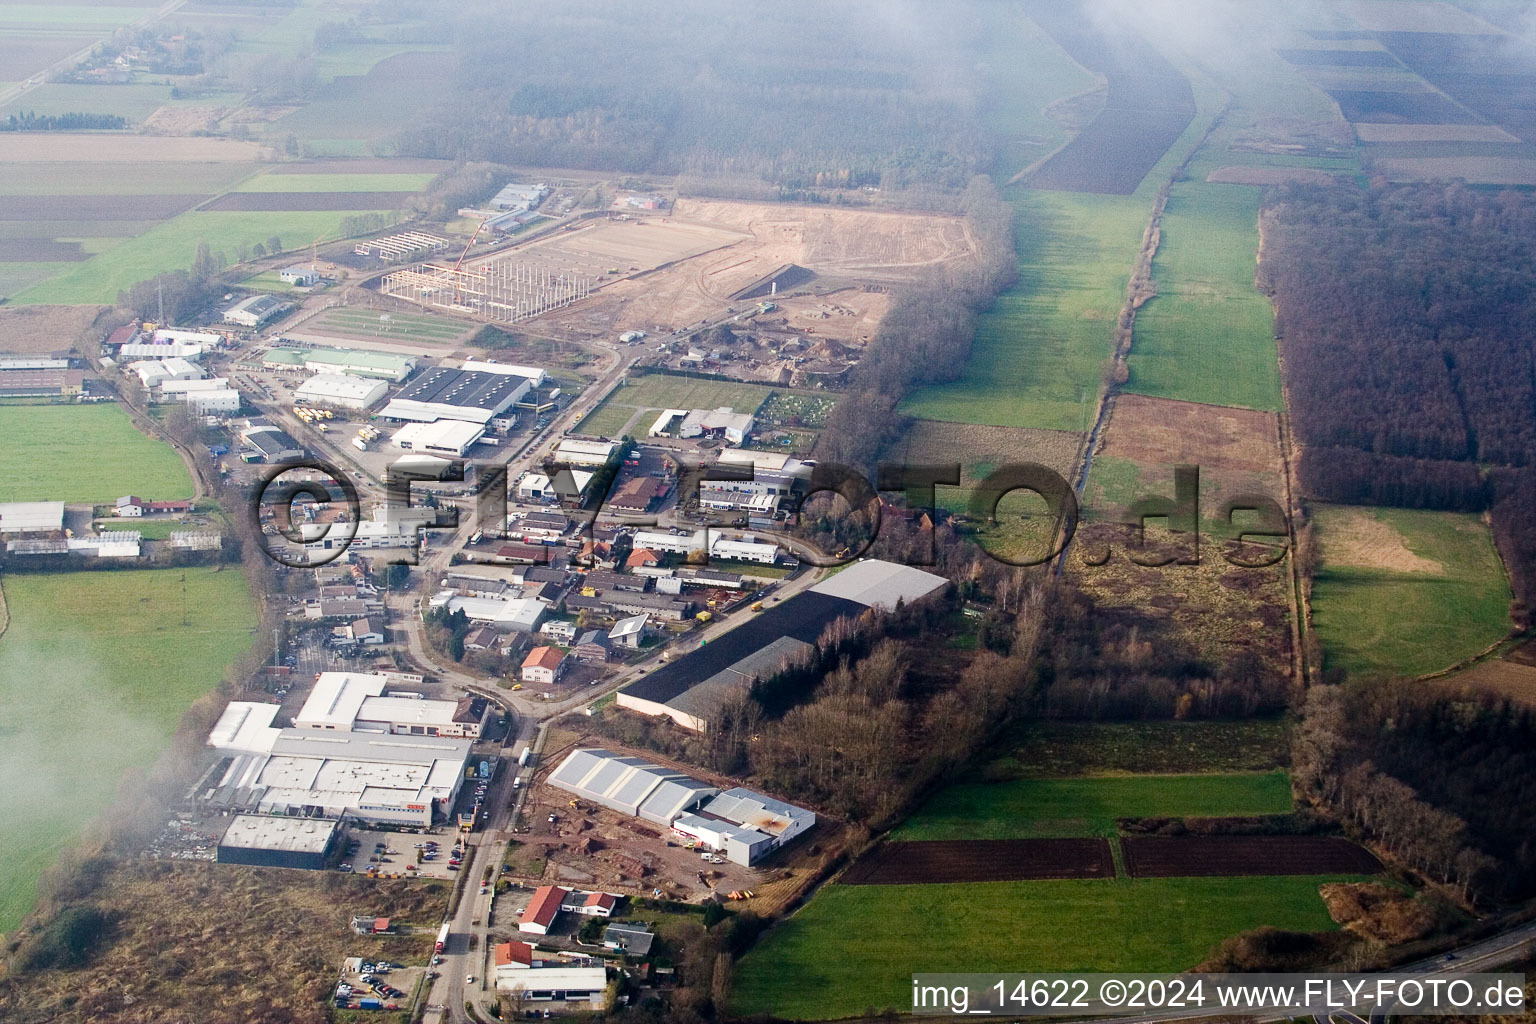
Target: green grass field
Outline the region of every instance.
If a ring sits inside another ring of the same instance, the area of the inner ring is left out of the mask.
[[[380,340],[405,340],[444,343],[453,343],[477,326],[445,317],[393,312],[383,313],[379,311],[358,307],[336,307],[327,310],[303,325],[306,330],[322,333],[334,333]],[[387,316],[388,320],[380,320],[381,316]]]
[[[1012,192],[1019,263],[1019,283],[999,298],[993,310],[981,316],[964,376],[957,382],[917,389],[901,405],[902,413],[927,419],[1083,432],[1089,425],[1106,362],[1112,354],[1114,329],[1151,206],[1144,198],[1027,191]]]
[[[1038,778],[992,783],[962,783],[940,791],[890,834],[894,841],[1025,838],[1043,836],[1113,834],[1117,817],[1262,815],[1288,813],[1292,807],[1289,777],[1284,771],[1246,773],[1114,776],[1082,778]]]
[[[1265,410],[1278,410],[1282,401],[1270,303],[1252,284],[1258,248],[1257,215],[1263,191],[1257,187],[1181,182],[1174,186],[1162,222],[1162,234],[1152,273],[1159,294],[1138,312],[1129,364],[1128,391],[1165,398]]]
[[[158,273],[191,267],[199,241],[206,241],[215,252],[223,252],[233,262],[242,244],[250,247],[275,235],[291,248],[307,247],[312,240],[338,238],[341,220],[365,211],[285,212],[237,212],[191,211],[164,222],[81,263],[73,264],[69,271],[17,293],[11,300],[16,303],[73,304],[114,302],[119,292]]]
[[[186,707],[217,684],[225,668],[249,647],[257,618],[244,576],[237,570],[214,571],[200,568],[6,576],[2,584],[11,622],[0,643],[0,821],[0,932],[13,928],[33,906],[38,876],[85,826],[108,809],[125,774],[151,764],[164,749]]]
[[[629,383],[617,388],[578,425],[577,433],[616,437],[637,412],[659,413],[663,409],[712,409],[729,406],[736,412],[755,414],[767,399],[773,394],[804,395],[811,398],[826,399],[825,393],[801,392],[755,384],[656,374],[631,377]],[[640,416],[629,432],[643,437],[654,421],[654,416]]]
[[[148,499],[163,500],[190,497],[194,487],[182,461],[170,447],[139,432],[119,406],[103,404],[88,406],[36,406],[0,408],[0,436],[7,440],[0,448],[0,501],[64,500],[74,502],[108,503],[129,492]]]
[[[47,115],[59,115],[76,112],[122,116],[132,124],[141,123],[158,108],[170,102],[171,86],[153,84],[95,85],[64,83],[44,83],[0,108],[0,118],[25,112]]]
[[[1417,675],[1445,668],[1495,642],[1508,632],[1510,589],[1488,529],[1477,515],[1379,508],[1363,509],[1322,506],[1313,511],[1325,557],[1312,589],[1312,620],[1325,650],[1325,666],[1342,668],[1358,676]],[[1350,535],[1361,536],[1366,547],[1344,543]],[[1403,560],[1403,549],[1425,562]],[[1418,565],[1417,571],[1402,571],[1408,565]],[[1357,517],[1368,517],[1363,530]],[[1330,529],[1336,539],[1330,550]]]
[[[1303,931],[1329,931],[1335,928],[1317,891],[1320,884],[1341,879],[1318,877],[1042,881],[956,885],[826,886],[801,910],[773,930],[736,967],[731,999],[732,1014],[818,1020],[861,1014],[868,1008],[910,1010],[910,976],[916,972],[1124,971],[1169,973],[1199,964],[1227,936],[1264,925]]]

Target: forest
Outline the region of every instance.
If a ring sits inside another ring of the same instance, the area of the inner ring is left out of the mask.
[[[1293,772],[1299,791],[1418,871],[1461,890],[1464,897],[1488,901],[1529,898],[1536,883],[1536,849],[1530,841],[1529,823],[1536,808],[1536,717],[1530,709],[1491,695],[1448,695],[1444,690],[1398,681],[1311,688],[1293,746]]]
[[[1536,466],[1536,197],[1520,191],[1488,192],[1454,184],[1388,185],[1379,181],[1363,191],[1352,186],[1291,185],[1273,191],[1262,214],[1264,245],[1258,284],[1273,297],[1296,433],[1304,448],[1298,474],[1308,496],[1334,501],[1473,511],[1492,506],[1495,535],[1521,601],[1530,605],[1536,558],[1529,536],[1530,514],[1516,495],[1533,493],[1524,467]]]
[[[399,134],[401,155],[769,182],[788,189],[821,187],[940,188],[959,190],[992,159],[992,146],[977,117],[986,91],[974,61],[959,57],[976,43],[977,22],[939,8],[909,3],[824,5],[798,0],[767,10],[688,0],[678,3],[583,0],[557,8],[480,2],[440,6],[439,15],[453,25],[457,80],[451,99]]]

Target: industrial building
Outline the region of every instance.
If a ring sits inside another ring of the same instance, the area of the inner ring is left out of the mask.
[[[438,251],[448,246],[447,240],[437,236],[415,231],[407,231],[360,243],[354,246],[354,253],[363,256],[375,255],[382,260],[398,259],[414,253],[425,251]]]
[[[541,201],[549,193],[549,186],[544,183],[529,185],[510,183],[502,188],[490,201],[489,205],[494,209],[502,211],[528,210]]]
[[[268,350],[262,357],[262,367],[271,370],[289,370],[300,368],[317,373],[344,373],[352,376],[381,379],[395,383],[402,383],[417,366],[415,357],[391,353],[327,348],[301,348],[277,347]]]
[[[127,364],[126,370],[137,375],[144,389],[153,389],[168,381],[189,380],[204,378],[204,371],[186,359],[178,357],[156,360],[143,360]]]
[[[310,287],[319,282],[319,272],[313,268],[301,265],[294,265],[279,270],[279,278],[283,283],[297,287]]]
[[[618,450],[619,446],[616,442],[582,440],[569,438],[561,441],[553,456],[555,462],[564,464],[599,467],[606,465]]]
[[[549,783],[578,797],[619,812],[662,826],[669,826],[680,816],[719,792],[717,788],[683,773],[655,765],[640,758],[622,756],[602,748],[582,748],[572,752],[548,777]]]
[[[333,818],[353,816],[367,821],[423,828],[449,813],[463,780],[472,745],[469,739],[272,727],[279,706],[243,704],[231,704],[210,733],[208,742],[221,756],[195,787],[193,796],[208,807],[276,815]]]
[[[138,341],[120,346],[117,355],[119,361],[136,360],[159,360],[173,358],[182,358],[195,362],[219,342],[218,336],[195,335],[199,338],[211,338],[211,341],[174,339],[157,339],[153,341]]]
[[[325,373],[316,374],[294,390],[293,396],[295,403],[354,410],[365,410],[370,408],[384,397],[388,389],[387,385],[382,379],[370,379],[343,373]]]
[[[730,407],[722,407],[714,410],[692,410],[685,415],[678,431],[678,436],[687,439],[703,436],[722,437],[732,444],[742,444],[755,425],[754,416],[744,413],[735,413]]]
[[[270,425],[254,425],[241,432],[242,439],[250,450],[241,456],[247,461],[262,461],[272,464],[303,459],[307,453],[303,446],[285,431]]]
[[[596,804],[672,829],[680,835],[723,853],[730,861],[749,866],[815,825],[816,817],[810,811],[740,787],[723,792],[699,779],[601,748],[582,748],[574,751],[548,776],[550,784]]]
[[[294,719],[294,728],[303,729],[478,739],[481,733],[489,705],[480,702],[480,715],[474,715],[475,701],[436,700],[410,696],[393,696],[384,694],[394,677],[374,673],[324,672],[319,675],[312,693]]]
[[[697,812],[682,815],[671,824],[674,832],[721,853],[733,863],[749,866],[815,825],[814,812],[741,788],[732,788],[714,797]]]
[[[397,448],[446,457],[462,457],[485,436],[484,425],[457,419],[443,419],[430,422],[410,422],[392,435],[391,442]]]
[[[77,397],[84,391],[84,373],[79,370],[49,368],[51,369],[0,368],[0,397]]]
[[[859,616],[871,608],[887,610],[928,598],[948,585],[946,579],[908,566],[872,559],[856,563],[781,604],[752,617],[739,626],[618,691],[617,705],[643,714],[669,717],[685,728],[704,732],[724,699],[757,681],[772,677],[796,659],[808,654],[827,626],[838,618]]]
[[[461,611],[472,621],[488,623],[498,630],[528,633],[534,632],[549,608],[543,602],[530,598],[492,599],[461,596],[451,591],[442,591],[429,600],[429,609],[445,608],[449,615]]]
[[[63,531],[64,501],[40,501],[0,503],[0,535],[14,536],[59,534]]]
[[[382,410],[382,415],[390,419],[431,422],[441,419],[460,420],[484,425],[503,415],[531,389],[533,383],[526,377],[480,370],[467,370],[438,366],[426,370],[412,383],[398,393]]]
[[[256,295],[248,298],[225,310],[222,319],[226,323],[247,328],[256,328],[289,309],[290,305],[269,295]]]
[[[334,820],[242,814],[233,819],[217,847],[217,859],[219,863],[318,870],[323,868],[335,845],[339,830],[339,822]]]
[[[522,912],[519,927],[520,931],[536,934],[547,934],[554,921],[558,916],[568,891],[560,887],[547,885],[538,888],[528,904]]]

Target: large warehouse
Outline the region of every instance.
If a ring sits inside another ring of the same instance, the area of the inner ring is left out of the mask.
[[[455,419],[442,419],[431,422],[410,422],[392,435],[391,442],[394,446],[403,450],[418,451],[441,457],[463,457],[484,437],[485,429],[481,424]]]
[[[316,374],[293,391],[293,398],[296,403],[355,410],[364,410],[371,407],[385,396],[388,386],[383,380],[365,378],[348,374],[327,372]]]
[[[234,818],[217,847],[217,859],[219,863],[318,870],[323,868],[338,835],[338,822],[334,820],[241,814]]]
[[[428,736],[270,727],[277,705],[242,705],[228,709],[208,737],[221,758],[198,785],[195,795],[208,807],[272,815],[336,818],[348,815],[379,823],[425,828],[449,813],[461,785],[472,744],[470,740]]]
[[[851,566],[777,606],[746,620],[743,624],[618,691],[617,705],[648,715],[669,717],[686,728],[703,732],[722,700],[742,687],[773,676],[799,655],[809,651],[829,624],[841,617],[856,617],[871,608],[892,609],[899,603],[910,604],[940,591],[948,584],[944,578],[910,567],[879,560],[865,560]]]
[[[410,356],[383,352],[326,348],[297,348],[280,347],[270,349],[262,358],[262,367],[272,370],[289,370],[301,368],[320,373],[343,373],[355,376],[380,379],[396,383],[402,383],[416,367],[416,359]]]
[[[375,673],[321,672],[309,697],[294,719],[295,728],[304,729],[465,738],[478,739],[488,706],[482,703],[480,716],[473,715],[474,702],[386,695],[385,691],[391,680],[389,676]]]
[[[532,388],[530,378],[514,374],[438,366],[426,370],[394,397],[382,410],[382,415],[391,419],[428,422],[445,419],[485,424],[505,413]]]
[[[812,827],[817,819],[813,812],[740,787],[723,792],[689,775],[596,747],[574,750],[549,776],[548,783],[596,804],[670,828],[682,836],[723,854],[731,861],[748,866]]]
[[[621,756],[605,749],[589,748],[574,750],[548,778],[551,784],[597,804],[659,825],[668,826],[681,815],[717,793],[719,789],[682,773],[655,765],[638,758]]]

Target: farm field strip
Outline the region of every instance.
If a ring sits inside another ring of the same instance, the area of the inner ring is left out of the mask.
[[[890,834],[893,841],[991,839],[1114,834],[1116,819],[1136,817],[1201,817],[1282,814],[1293,809],[1289,778],[1285,771],[1244,773],[1114,776],[1079,778],[1035,778],[993,783],[960,783],[940,791]]]
[[[1224,937],[1263,926],[1310,933],[1336,930],[1317,889],[1325,881],[1359,881],[1355,876],[1353,877],[1083,879],[953,885],[824,886],[806,906],[773,929],[736,965],[730,1007],[734,1015],[770,1014],[776,1018],[818,1020],[864,1014],[867,1008],[910,1006],[910,976],[916,972],[1122,971],[1171,972],[1188,969],[1205,959]]]
[[[1250,186],[1179,182],[1173,187],[1161,224],[1161,239],[1152,269],[1158,294],[1138,313],[1130,355],[1127,391],[1165,398],[1270,411],[1278,410],[1282,402],[1271,306],[1253,283],[1259,244],[1257,221],[1262,192]]]
[[[1115,872],[1108,840],[1100,838],[1053,838],[1049,839],[977,840],[882,843],[857,861],[837,881],[844,885],[875,885],[969,883],[1070,878],[1112,878]]]
[[[915,389],[900,406],[902,414],[932,420],[1083,432],[1091,426],[1105,361],[1112,352],[1114,331],[1150,207],[1142,198],[1020,190],[1010,193],[1015,212],[1019,279],[978,322],[970,356],[959,381]]]
[[[1381,871],[1381,863],[1363,847],[1339,837],[1302,835],[1213,835],[1172,837],[1128,836],[1121,839],[1127,871],[1132,878],[1177,877],[1330,875],[1342,874],[1371,875]]]

